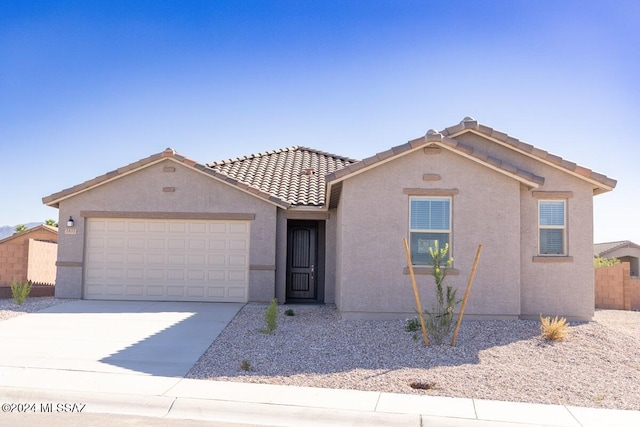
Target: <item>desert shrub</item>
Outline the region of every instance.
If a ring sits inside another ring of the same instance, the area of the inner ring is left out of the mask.
[[[408,332],[415,332],[421,329],[421,327],[419,319],[415,318],[411,318],[406,320],[405,331]]]
[[[272,334],[277,327],[277,299],[273,299],[268,306],[265,312],[265,327],[259,331],[268,334]]]
[[[285,310],[284,314],[287,316],[294,316],[295,314],[294,310],[290,308],[286,310]]]
[[[241,370],[245,371],[249,371],[252,369],[250,360],[244,359],[242,361],[241,359],[240,366]]]
[[[613,266],[620,264],[620,260],[616,258],[605,258],[597,257],[595,258],[594,259],[594,267],[597,268]]]
[[[453,259],[447,257],[449,247],[447,243],[444,248],[438,248],[438,241],[436,240],[434,246],[429,248],[430,254],[432,258],[432,269],[436,287],[436,304],[433,305],[431,310],[424,310],[425,317],[425,325],[429,336],[433,339],[436,344],[441,344],[444,338],[452,331],[455,306],[461,301],[456,300],[456,290],[449,286],[443,289],[443,283],[452,265]]]
[[[556,316],[552,320],[550,316],[546,317],[540,315],[541,325],[541,330],[543,338],[547,340],[554,341],[561,340],[565,338],[567,334],[568,330],[568,324],[565,317],[559,318]]]
[[[22,283],[16,282],[12,282],[11,289],[12,297],[15,303],[19,305],[22,305],[29,295],[32,288],[31,283],[27,282]]]

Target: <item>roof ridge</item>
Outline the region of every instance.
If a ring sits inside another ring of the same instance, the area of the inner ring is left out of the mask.
[[[340,155],[321,150],[310,147],[304,146],[297,146],[298,150],[304,150],[313,152],[317,154],[342,160],[350,162],[359,162],[360,160]]]
[[[313,152],[317,154],[342,160],[348,162],[358,162],[359,160],[313,148],[306,146],[294,145],[287,147],[281,148],[255,153],[250,154],[243,156],[215,161],[210,163],[206,163],[206,167],[212,167],[230,164],[241,161],[255,159],[275,154],[279,154],[285,152],[306,151]]]

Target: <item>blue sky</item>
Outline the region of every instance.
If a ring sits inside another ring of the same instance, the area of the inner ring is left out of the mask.
[[[615,191],[594,198],[596,242],[629,239],[640,244],[640,166],[640,145],[635,141],[640,132],[640,1],[375,1],[26,1],[4,0],[0,14],[0,226],[57,218],[57,210],[42,205],[41,198],[168,148],[202,163],[293,145],[303,145],[359,159],[425,134],[429,128],[442,129],[468,116],[546,150],[619,180]]]

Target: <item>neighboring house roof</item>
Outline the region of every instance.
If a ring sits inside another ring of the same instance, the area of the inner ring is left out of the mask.
[[[271,195],[293,206],[321,206],[325,203],[326,176],[357,162],[356,160],[306,147],[295,146],[207,164],[208,167],[226,176]]]
[[[627,240],[617,241],[612,242],[600,243],[594,245],[594,256],[599,257],[606,257],[607,254],[621,248],[635,248],[640,249],[640,245],[639,245]]]
[[[11,240],[31,234],[36,231],[42,230],[51,232],[57,236],[58,232],[58,228],[56,227],[49,226],[45,224],[40,225],[36,226],[19,233],[15,233],[10,236],[0,240],[0,244],[11,241]]]

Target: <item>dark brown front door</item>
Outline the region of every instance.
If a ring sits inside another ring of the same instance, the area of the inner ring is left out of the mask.
[[[314,301],[317,299],[317,274],[318,270],[317,261],[318,226],[316,221],[289,221],[288,226],[287,280],[287,300]]]

